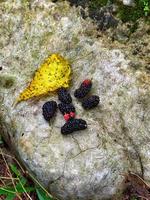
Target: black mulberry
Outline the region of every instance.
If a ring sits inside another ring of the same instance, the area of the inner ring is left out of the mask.
[[[54,101],[49,101],[45,103],[42,108],[44,119],[48,121],[53,117],[57,109],[57,103]]]
[[[71,96],[65,88],[60,88],[58,91],[58,99],[63,103],[69,104],[73,101],[72,100]]]
[[[90,92],[92,85],[92,84],[91,80],[87,79],[83,81],[78,89],[75,90],[74,95],[76,98],[81,99],[79,98],[83,98]]]
[[[61,133],[65,135],[69,134],[75,131],[83,130],[87,128],[87,124],[85,120],[81,119],[70,119],[69,121],[64,124],[61,128]]]
[[[58,103],[58,107],[60,111],[63,115],[67,113],[68,115],[71,111],[72,112],[74,113],[75,111],[75,107],[71,104],[60,103],[59,105]]]
[[[99,104],[100,98],[99,100],[99,96],[95,95],[93,95],[88,98],[84,100],[83,99],[82,105],[84,109],[90,109],[95,107]]]

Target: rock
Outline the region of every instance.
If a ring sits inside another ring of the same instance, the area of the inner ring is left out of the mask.
[[[85,19],[89,17],[97,24],[97,28],[102,31],[104,31],[110,28],[116,28],[118,24],[118,20],[112,15],[117,11],[117,6],[108,1],[108,3],[99,1],[95,1],[79,0],[68,0],[73,7],[74,4],[77,8],[79,6],[81,7],[80,12],[83,19]]]
[[[118,20],[114,18],[113,13],[112,15],[114,8],[114,6],[110,5],[112,6],[105,6],[101,8],[94,9],[90,9],[89,7],[89,17],[91,17],[97,24],[99,30],[104,31],[107,29],[112,28],[113,26],[113,28],[117,27],[118,23]]]
[[[134,0],[123,0],[123,4],[129,6],[133,6],[134,4]]]
[[[96,28],[89,19],[84,20],[80,17],[78,8],[71,7],[65,2],[52,3],[42,0],[40,1],[32,1],[31,3],[18,1],[13,3],[6,1],[0,3],[0,7],[2,20],[0,44],[1,45],[0,74],[0,125],[4,138],[20,159],[26,166],[44,185],[55,197],[66,200],[76,199],[85,200],[98,200],[110,198],[121,190],[122,182],[124,178],[121,174],[130,171],[143,175],[146,179],[150,179],[150,136],[149,132],[150,128],[150,101],[149,84],[150,78],[148,73],[141,71],[140,68],[135,71],[130,66],[130,62],[119,49],[110,49],[109,44],[104,46],[102,38],[96,40]],[[90,111],[83,110],[80,102],[73,97],[73,102],[76,108],[78,118],[81,118],[87,121],[88,127],[86,130],[65,136],[60,133],[60,129],[65,122],[62,115],[58,112],[55,119],[47,123],[42,116],[42,105],[49,100],[54,100],[58,101],[56,95],[51,95],[23,102],[22,102],[15,107],[11,106],[19,94],[29,83],[38,67],[48,55],[57,52],[69,59],[72,64],[73,75],[72,80],[72,85],[70,89],[72,96],[74,91],[85,78],[92,79],[93,83],[93,88],[91,93],[100,96],[100,106]]]
[[[116,40],[121,43],[126,43],[129,39],[129,33],[126,31],[117,29],[115,32],[115,33],[112,38],[114,39],[112,40]]]

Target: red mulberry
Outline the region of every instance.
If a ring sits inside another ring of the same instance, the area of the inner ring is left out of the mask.
[[[99,100],[99,96],[95,95],[93,95],[88,98],[84,100],[83,99],[82,105],[84,109],[90,109],[95,107],[99,104],[100,98]]]
[[[53,117],[57,109],[57,103],[54,101],[49,101],[45,103],[42,108],[44,119],[48,121]]]
[[[71,119],[71,118],[75,118],[75,112],[71,112],[67,114],[63,114],[65,115],[63,116],[66,122],[67,121]]]
[[[74,95],[76,98],[81,99],[79,98],[83,98],[90,92],[92,85],[92,84],[91,80],[87,79],[83,81],[78,89],[75,90]]]
[[[72,133],[75,131],[83,130],[87,128],[87,124],[85,120],[81,119],[70,119],[69,121],[64,124],[61,128],[61,133],[65,135]]]
[[[65,120],[66,121],[67,121],[71,118],[70,114],[64,114],[64,116],[63,116]]]
[[[73,101],[72,100],[71,96],[65,88],[60,88],[58,91],[58,99],[63,103],[69,104]]]
[[[70,112],[70,117],[73,118],[75,117],[75,112]]]
[[[58,107],[60,111],[63,115],[67,113],[68,115],[71,111],[72,112],[74,113],[75,111],[75,107],[71,104],[60,103],[59,105],[58,103]]]

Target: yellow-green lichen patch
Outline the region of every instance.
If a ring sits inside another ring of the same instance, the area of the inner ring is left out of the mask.
[[[15,82],[14,77],[9,76],[5,75],[1,76],[0,77],[0,87],[6,89],[7,89],[11,88],[14,84]]]

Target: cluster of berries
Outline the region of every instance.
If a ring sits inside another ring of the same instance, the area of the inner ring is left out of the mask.
[[[44,115],[45,120],[49,121],[54,115],[58,107],[64,118],[66,122],[61,128],[61,133],[65,135],[74,132],[74,131],[83,130],[87,128],[87,124],[85,120],[81,119],[75,119],[75,108],[72,103],[72,99],[71,96],[65,88],[60,88],[58,91],[58,99],[62,102],[57,105],[58,104],[54,101],[49,101],[44,104],[42,108],[43,112],[43,117]],[[89,96],[89,97],[85,99],[85,96],[90,92],[92,85],[92,81],[87,79],[82,82],[79,88],[75,90],[74,95],[77,98],[81,100],[82,100],[82,105],[84,109],[90,109],[96,107],[99,103],[99,97],[95,95]]]
[[[75,119],[75,108],[72,103],[72,99],[70,94],[68,93],[66,89],[62,88],[58,90],[58,98],[61,102],[62,103],[58,104],[58,107],[60,111],[63,115],[66,122],[61,128],[61,133],[64,134],[69,134],[75,131],[82,130],[86,129],[87,127],[86,121],[85,121],[81,119]]]
[[[85,96],[90,92],[92,85],[92,84],[91,80],[87,79],[83,81],[78,89],[75,90],[74,95],[74,96],[80,100],[82,100],[82,107],[85,109],[90,109],[96,107],[99,103],[100,99],[99,101],[99,96],[95,95],[92,95],[85,99]]]

